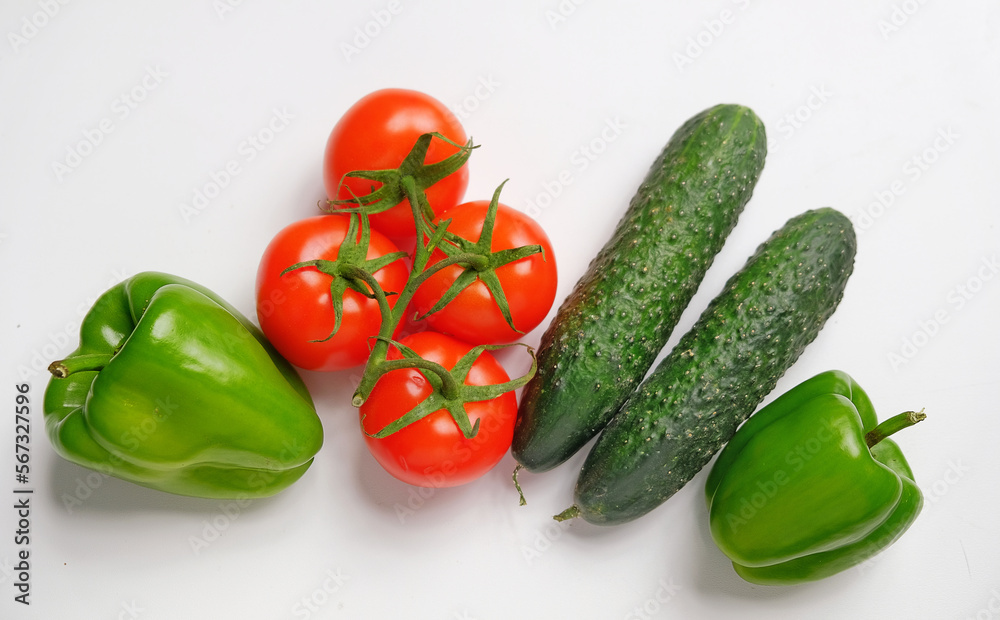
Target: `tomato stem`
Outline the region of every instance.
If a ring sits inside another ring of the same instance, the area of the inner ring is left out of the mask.
[[[422,191],[418,190],[416,182],[412,176],[404,176],[399,182],[409,201],[416,226],[417,242],[414,251],[411,273],[404,288],[399,294],[394,309],[389,305],[384,292],[376,283],[372,288],[373,294],[378,301],[382,320],[379,333],[373,345],[361,379],[352,398],[352,406],[359,407],[364,404],[378,380],[385,373],[384,364],[387,360],[389,344],[408,308],[414,294],[424,280],[419,277],[425,269],[431,253],[431,244],[439,242],[442,235],[438,234],[427,221],[423,205],[426,201]]]
[[[485,269],[488,265],[488,259],[480,255],[471,253],[464,253],[446,257],[430,266],[425,268],[424,271],[414,277],[415,285],[415,290],[433,275],[446,268],[458,264],[463,264],[468,265],[477,270]]]
[[[455,277],[433,306],[416,320],[421,320],[442,309],[457,298],[466,288],[478,281],[488,290],[506,323],[514,332],[523,333],[514,323],[513,318],[504,288],[497,273],[498,268],[542,252],[542,247],[537,244],[501,250],[494,252],[492,248],[495,223],[499,209],[499,198],[506,180],[495,189],[483,220],[478,239],[473,241],[462,238],[447,231],[448,219],[440,223],[436,234],[444,236],[435,247],[447,257],[435,264],[432,268],[447,260],[449,265],[458,264],[463,266],[463,270]],[[422,272],[422,281],[434,273]],[[441,232],[440,227],[446,228]]]
[[[351,198],[326,201],[332,210],[345,205],[355,205],[361,210],[369,215],[383,212],[394,207],[410,197],[401,182],[408,177],[412,179],[422,195],[424,190],[460,169],[466,162],[475,146],[471,139],[465,144],[457,144],[441,134],[436,132],[420,135],[414,146],[397,169],[352,171],[344,174],[338,187],[344,187],[344,183],[347,178],[361,178],[380,185],[368,194],[361,196],[352,194]],[[435,137],[458,148],[458,152],[438,162],[431,164],[424,163],[431,142]],[[432,214],[425,197],[422,202],[421,208]]]
[[[394,171],[369,171],[347,174],[384,182],[383,186],[370,195],[349,201],[332,201],[333,205],[353,202],[358,208],[349,211],[357,213],[367,232],[367,214],[379,212],[406,199],[410,204],[416,232],[416,242],[412,256],[411,271],[403,290],[398,292],[393,306],[372,274],[357,262],[337,268],[337,275],[348,282],[362,282],[371,289],[371,297],[377,300],[382,321],[352,400],[353,406],[360,407],[366,402],[379,379],[388,372],[412,367],[422,373],[434,389],[433,393],[413,409],[372,436],[384,437],[439,409],[447,409],[467,438],[475,437],[480,421],[471,424],[465,409],[465,403],[495,399],[507,392],[523,387],[536,371],[537,361],[531,348],[527,347],[532,359],[531,369],[524,375],[501,384],[482,386],[465,385],[465,379],[474,362],[482,352],[510,345],[479,345],[467,353],[451,370],[425,359],[392,338],[403,319],[416,292],[431,276],[453,265],[464,266],[464,282],[481,276],[496,300],[508,323],[514,329],[505,297],[494,272],[497,267],[541,251],[541,246],[529,246],[493,253],[490,245],[501,185],[495,192],[491,204],[489,221],[484,223],[480,239],[473,243],[448,232],[449,219],[434,221],[435,216],[424,191],[430,184],[427,180],[440,176],[452,167],[463,164],[474,146],[469,143],[447,163],[424,165],[423,161],[431,135],[424,134],[399,169]],[[460,289],[452,286],[438,305],[442,306],[457,295]],[[435,249],[441,249],[446,257],[428,266]],[[403,359],[388,359],[390,344],[402,353]]]

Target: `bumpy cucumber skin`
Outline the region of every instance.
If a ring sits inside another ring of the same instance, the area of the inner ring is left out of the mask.
[[[651,367],[749,199],[763,167],[766,154],[766,137],[763,124],[753,111],[740,105],[724,104],[706,110],[688,120],[674,134],[649,171],[608,242],[595,257],[542,336],[537,353],[538,371],[523,391],[511,452],[521,466],[530,471],[546,471],[567,460],[602,429]]]
[[[839,303],[854,263],[856,236],[850,221],[835,209],[821,208],[796,216],[764,242],[738,273],[734,275],[697,321],[608,424],[584,462],[575,490],[575,505],[566,516],[582,516],[586,521],[601,525],[615,525],[641,517],[667,500],[699,472],[775,386],[778,380],[814,339]]]

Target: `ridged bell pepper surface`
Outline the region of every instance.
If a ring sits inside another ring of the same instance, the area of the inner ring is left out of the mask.
[[[916,519],[924,500],[899,446],[886,436],[924,418],[923,413],[905,412],[878,424],[874,409],[867,395],[845,372],[831,371],[815,376],[790,390],[749,418],[719,455],[707,479],[706,490],[712,536],[720,549],[730,558],[737,573],[747,581],[762,584],[790,584],[821,579],[861,563],[896,541]]]
[[[82,321],[80,347],[68,357],[49,366],[53,376],[45,393],[44,412],[47,432],[57,453],[73,463],[145,486],[180,495],[215,498],[252,498],[272,495],[291,485],[308,469],[323,440],[322,426],[306,387],[292,366],[277,354],[255,326],[221,298],[198,284],[168,274],[145,272],[125,280],[102,295]]]

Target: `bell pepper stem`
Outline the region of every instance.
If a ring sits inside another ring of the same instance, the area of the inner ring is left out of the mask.
[[[871,448],[878,444],[880,441],[901,430],[911,426],[925,419],[927,417],[922,410],[918,412],[909,411],[898,414],[883,421],[865,435],[866,445]]]
[[[67,378],[73,373],[85,371],[100,371],[109,363],[114,354],[101,354],[83,354],[57,361],[51,363],[48,368],[49,372],[56,378]]]

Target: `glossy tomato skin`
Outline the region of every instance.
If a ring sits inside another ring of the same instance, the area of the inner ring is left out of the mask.
[[[263,332],[273,345],[289,362],[305,370],[320,371],[337,371],[362,365],[367,361],[371,338],[377,334],[382,323],[377,302],[351,290],[344,292],[342,322],[337,334],[324,342],[310,342],[328,337],[336,324],[330,293],[331,276],[320,272],[315,267],[305,267],[280,274],[284,269],[299,262],[320,259],[335,261],[341,244],[346,237],[350,219],[348,215],[333,214],[310,217],[293,223],[281,230],[268,245],[259,264],[256,280],[256,300],[258,321]],[[400,291],[408,279],[408,268],[403,260],[397,260],[376,272],[374,276],[384,291]],[[372,229],[367,255],[369,259],[396,252],[398,248],[387,238]],[[394,296],[388,296],[391,306]]]
[[[417,91],[402,89],[384,89],[368,94],[353,105],[338,121],[328,138],[323,165],[324,182],[328,199],[346,199],[367,194],[380,184],[356,178],[341,179],[348,171],[397,169],[420,135],[431,132],[438,132],[457,144],[465,144],[468,138],[460,122],[448,108],[432,97]],[[416,236],[410,204],[405,200],[390,210],[371,216],[372,226],[402,246],[410,245],[409,241]],[[464,195],[470,178],[466,164],[456,172],[427,188],[426,195],[433,210],[437,213],[458,204]],[[457,148],[435,138],[430,144],[425,163],[435,163],[457,152]]]
[[[360,408],[359,412],[367,446],[374,457],[388,473],[402,481],[415,486],[440,488],[462,485],[477,479],[494,467],[506,454],[512,441],[517,405],[514,392],[507,392],[490,401],[467,403],[465,407],[472,426],[478,418],[481,425],[475,438],[466,439],[450,414],[441,409],[383,439],[369,437],[400,417],[429,395],[432,390],[424,377],[416,369],[393,370],[381,377],[367,400]],[[437,362],[449,369],[474,346],[439,333],[426,331],[410,335],[400,341],[426,359]],[[507,373],[496,359],[488,352],[483,352],[474,364],[465,382],[469,385],[485,385],[502,383],[509,380]],[[399,359],[398,350],[390,349],[390,358]]]
[[[558,282],[556,260],[550,240],[539,224],[528,215],[499,203],[492,241],[492,252],[535,244],[544,248],[542,252],[499,267],[496,272],[505,294],[514,324],[523,333],[519,333],[508,325],[485,284],[479,279],[466,288],[450,304],[425,318],[431,329],[452,335],[473,344],[495,344],[515,342],[539,325],[544,320],[554,303]],[[478,240],[490,202],[482,200],[463,203],[443,213],[440,218],[452,220],[447,229],[463,238],[474,242]],[[461,272],[462,268],[456,265],[444,269],[427,280],[415,294],[412,307],[421,315],[429,311]],[[435,251],[430,260],[431,265],[444,257],[440,251]]]

